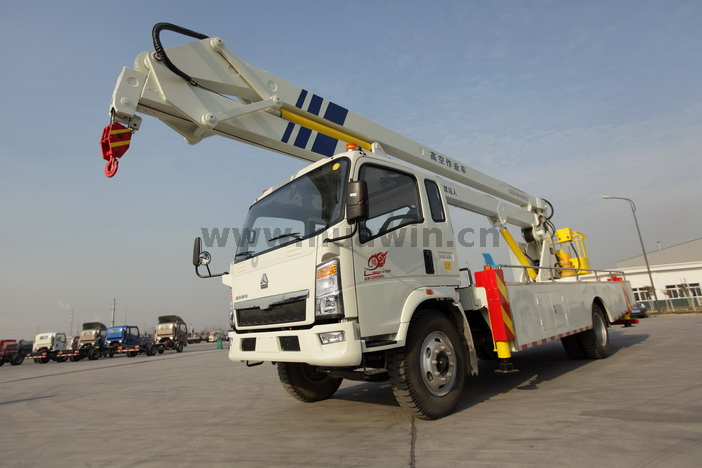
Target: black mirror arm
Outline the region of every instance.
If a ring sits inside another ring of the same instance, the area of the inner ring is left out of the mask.
[[[230,273],[225,271],[225,272],[218,274],[212,274],[208,265],[205,265],[205,266],[207,270],[207,275],[201,275],[199,272],[199,267],[200,265],[196,266],[195,265],[195,269],[196,275],[200,278],[208,278],[221,277],[221,276],[229,274]]]
[[[358,223],[356,222],[351,233],[347,235],[334,238],[324,238],[323,243],[340,241],[341,240],[347,239],[355,235],[358,230]]]

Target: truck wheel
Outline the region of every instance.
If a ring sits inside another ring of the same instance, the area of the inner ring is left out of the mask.
[[[579,334],[562,337],[561,342],[564,349],[567,355],[572,359],[585,359],[585,353],[581,345],[580,340]]]
[[[3,366],[5,362],[4,360],[0,360],[0,367],[1,367]]]
[[[150,345],[147,347],[146,354],[148,356],[152,356],[156,355],[157,351],[156,347],[154,345]]]
[[[460,399],[465,377],[465,355],[460,336],[454,324],[445,316],[437,311],[427,310],[418,313],[411,323],[405,347],[390,353],[387,366],[394,395],[398,403],[417,418],[424,419],[438,419],[451,413]]]
[[[134,351],[129,351],[127,352],[126,353],[127,357],[132,358],[136,356],[138,354]]]
[[[343,379],[338,377],[334,377],[322,372],[317,371],[313,366],[303,363],[287,363],[279,362],[277,365],[278,375],[281,382],[286,391],[292,396],[297,399],[304,402],[314,402],[324,400],[329,398],[334,394],[341,384]]]
[[[116,352],[114,348],[110,348],[107,354],[108,358],[114,358]]]
[[[184,346],[182,342],[180,344],[179,342],[175,349],[177,353],[179,353],[183,352],[184,348]]]
[[[76,362],[80,361],[81,358],[79,356],[75,355],[74,355],[70,357],[70,361],[72,362]]]
[[[101,354],[101,353],[100,349],[96,348],[91,348],[89,352],[88,353],[88,359],[91,360],[97,360],[100,358]]]
[[[56,358],[56,362],[64,362],[68,361],[69,357],[70,356],[57,356]]]
[[[610,343],[608,331],[608,323],[601,308],[598,304],[594,303],[592,309],[592,314],[593,328],[577,335],[585,356],[590,359],[602,359],[609,356],[610,348]]]
[[[20,354],[16,354],[11,360],[11,365],[15,366],[20,365],[22,364],[24,360],[24,356]]]
[[[157,354],[162,354],[164,353],[164,349],[161,347],[159,347],[157,351],[159,353]]]

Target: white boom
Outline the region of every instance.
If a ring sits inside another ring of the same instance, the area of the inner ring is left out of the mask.
[[[140,54],[135,62],[135,69],[123,68],[112,97],[110,112],[113,119],[136,131],[140,124],[139,112],[158,118],[182,135],[188,143],[195,144],[209,136],[218,135],[309,161],[315,161],[345,151],[346,143],[353,142],[376,154],[387,155],[431,171],[451,181],[445,183],[444,192],[448,203],[486,216],[497,226],[502,227],[507,223],[530,229],[536,241],[544,239],[543,216],[548,204],[508,184],[471,168],[462,161],[425,146],[330,101],[248,64],[228,49],[220,38],[210,38],[177,26],[161,23],[154,28],[155,50]],[[159,32],[165,28],[200,40],[164,51],[160,44]]]

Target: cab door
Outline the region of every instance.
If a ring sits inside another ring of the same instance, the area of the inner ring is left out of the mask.
[[[420,200],[419,185],[415,176],[392,166],[368,163],[361,166],[357,178],[367,182],[370,217],[366,221],[360,222],[354,244],[354,268],[360,329],[363,337],[394,333],[398,330],[400,314],[407,296],[414,290],[426,283],[426,278],[433,273],[421,245],[424,218]]]

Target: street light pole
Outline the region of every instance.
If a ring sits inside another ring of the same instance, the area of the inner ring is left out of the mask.
[[[655,301],[654,303],[656,311],[660,312],[658,304],[658,298],[651,271],[647,256],[642,237],[636,214],[636,208],[635,203],[631,199],[623,197],[607,196],[602,196],[603,199],[615,199],[626,200],[630,205],[635,223],[643,254],[649,278]]]

